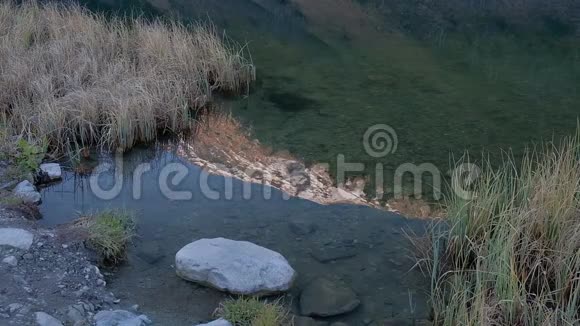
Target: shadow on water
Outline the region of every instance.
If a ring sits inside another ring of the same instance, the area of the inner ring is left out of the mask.
[[[287,199],[277,190],[234,180],[230,199],[226,199],[227,193],[223,176],[208,176],[207,185],[222,199],[210,199],[200,190],[205,179],[199,167],[190,165],[169,152],[161,151],[151,160],[152,150],[134,150],[123,159],[123,190],[112,200],[99,200],[91,190],[88,179],[67,173],[64,182],[43,190],[42,223],[46,225],[65,223],[80,213],[88,213],[111,207],[123,207],[137,211],[138,237],[130,250],[128,262],[119,269],[109,282],[110,289],[127,305],[137,304],[159,325],[191,325],[196,322],[211,319],[211,314],[221,300],[227,298],[225,294],[182,280],[176,276],[173,266],[175,253],[187,243],[202,238],[224,237],[239,240],[247,240],[277,251],[284,255],[299,274],[295,287],[290,293],[290,299],[297,311],[299,289],[315,277],[322,276],[343,281],[350,285],[360,297],[362,304],[354,313],[332,319],[358,325],[369,318],[380,324],[385,318],[410,316],[412,307],[417,317],[426,317],[425,285],[417,271],[408,272],[413,263],[407,258],[408,242],[402,230],[422,231],[424,222],[408,220],[398,215],[365,207],[349,205],[324,206],[297,198]],[[191,190],[194,198],[184,201],[170,201],[163,194],[158,183],[161,170],[170,163],[184,164],[188,171],[187,178],[171,189],[177,191]],[[151,163],[151,170],[140,179],[142,185],[139,199],[135,199],[132,170],[142,163]],[[114,182],[114,170],[103,170],[98,183],[105,189],[110,189]],[[324,255],[342,255],[348,253],[349,258],[325,261]],[[251,199],[244,199],[244,187],[251,187]],[[304,233],[300,225],[309,225]],[[271,198],[265,197],[271,190]]]

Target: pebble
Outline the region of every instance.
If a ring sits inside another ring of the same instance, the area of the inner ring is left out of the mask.
[[[13,303],[9,305],[7,307],[10,314],[13,314],[18,311],[22,309],[23,307],[23,305],[19,303]]]
[[[59,320],[48,314],[43,312],[37,312],[35,313],[36,319],[36,321],[39,326],[63,326],[63,325]]]
[[[18,261],[16,257],[14,256],[8,256],[3,259],[2,262],[11,266],[16,266],[18,265]]]

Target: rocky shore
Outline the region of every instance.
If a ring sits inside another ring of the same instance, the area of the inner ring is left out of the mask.
[[[31,325],[48,326],[71,325],[79,326],[86,325],[112,326],[121,324],[113,320],[131,321],[134,323],[122,325],[147,325],[148,318],[142,316],[128,303],[123,303],[107,290],[105,277],[98,267],[91,260],[92,254],[78,237],[72,236],[67,228],[57,229],[43,229],[38,227],[36,223],[13,211],[2,207],[0,211],[0,297],[0,325]],[[130,311],[122,311],[122,306]]]

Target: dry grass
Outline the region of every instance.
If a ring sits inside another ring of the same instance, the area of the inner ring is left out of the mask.
[[[445,216],[445,211],[436,203],[430,203],[422,199],[418,199],[411,197],[405,196],[401,198],[394,198],[387,201],[389,208],[394,210],[398,212],[407,217],[422,218],[436,218]]]
[[[580,321],[580,132],[578,137],[571,137],[559,145],[547,145],[526,155],[521,165],[516,166],[513,159],[508,158],[500,170],[486,169],[474,189],[476,195],[471,199],[451,198],[448,204],[448,217],[433,227],[430,233],[430,247],[423,247],[423,258],[420,262],[431,278],[431,297],[436,325],[578,325]]]
[[[192,138],[192,144],[196,154],[203,159],[214,162],[224,164],[227,166],[237,166],[241,160],[249,162],[259,162],[264,164],[268,164],[273,152],[253,138],[249,129],[243,125],[230,114],[220,111],[211,111],[201,117],[195,129],[195,134]]]
[[[107,149],[118,148],[127,149],[138,143],[154,140],[159,132],[177,132],[191,127],[191,116],[194,111],[207,105],[214,91],[244,92],[255,77],[254,67],[243,55],[243,49],[226,41],[211,27],[199,25],[189,28],[177,23],[148,22],[141,19],[108,19],[79,7],[54,4],[41,5],[34,2],[16,5],[10,1],[0,3],[0,114],[6,116],[11,129],[16,133],[36,138],[47,139],[53,151],[64,153],[77,152],[86,147],[97,146]]]

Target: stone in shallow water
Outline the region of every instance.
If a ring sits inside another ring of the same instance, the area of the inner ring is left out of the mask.
[[[232,326],[232,324],[228,321],[222,318],[221,318],[205,324],[199,324],[196,326]]]
[[[46,313],[42,312],[36,312],[35,315],[37,325],[42,326],[63,326],[63,324],[58,320],[52,316]]]
[[[41,199],[41,194],[37,191],[35,186],[28,180],[24,180],[15,187],[13,191],[15,196],[28,203],[40,203]]]
[[[311,254],[316,260],[322,263],[326,263],[332,261],[349,258],[353,257],[357,255],[357,249],[350,247],[332,247],[330,248],[318,249],[312,250]]]
[[[327,326],[329,322],[319,321],[318,321],[310,317],[300,316],[294,316],[293,321],[293,325],[296,326]]]
[[[57,180],[61,178],[62,178],[62,171],[60,165],[57,163],[46,163],[40,165],[40,169],[44,175],[45,174],[51,180]]]
[[[308,235],[313,233],[317,231],[318,230],[318,226],[316,224],[308,222],[298,221],[293,221],[288,224],[291,231],[292,232],[297,235],[302,236]]]
[[[176,255],[176,273],[184,279],[213,287],[219,290],[241,295],[266,295],[287,291],[291,286],[297,274],[283,256],[276,252],[246,241],[237,241],[222,238],[202,239],[191,243],[182,248]]]
[[[0,246],[3,245],[9,246],[17,248],[24,250],[28,250],[33,243],[34,235],[28,231],[22,229],[14,228],[0,228]]]
[[[151,322],[147,316],[143,315],[137,315],[125,310],[109,310],[98,312],[94,317],[96,326],[143,326],[151,324]]]
[[[352,311],[359,306],[360,302],[357,295],[348,287],[342,284],[323,278],[318,278],[311,282],[302,292],[300,296],[300,309],[302,314],[307,316],[324,317],[339,315]]]

